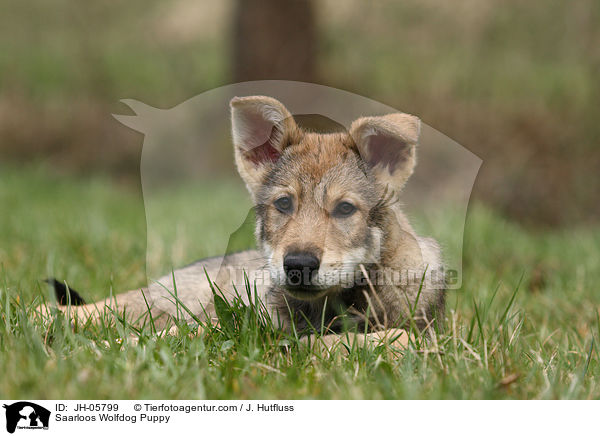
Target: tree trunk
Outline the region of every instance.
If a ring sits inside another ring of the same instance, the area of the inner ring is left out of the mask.
[[[280,79],[306,81],[310,82],[315,81],[315,63],[316,29],[312,2],[308,0],[236,0],[234,15],[233,44],[233,78],[236,82],[252,80],[271,79]]]

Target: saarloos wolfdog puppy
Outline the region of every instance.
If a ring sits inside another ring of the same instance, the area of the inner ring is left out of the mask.
[[[237,168],[251,195],[255,209],[257,249],[202,260],[173,272],[142,288],[122,293],[102,301],[86,304],[78,294],[70,289],[71,313],[82,320],[98,317],[106,306],[124,312],[130,320],[139,320],[150,312],[155,323],[177,315],[190,316],[186,311],[179,311],[173,300],[176,288],[177,297],[196,317],[216,319],[213,289],[218,288],[226,298],[259,298],[282,328],[311,333],[311,328],[326,327],[330,343],[335,343],[335,333],[353,326],[369,329],[368,337],[381,338],[391,332],[396,335],[412,321],[421,331],[444,318],[444,280],[440,248],[434,239],[418,237],[400,208],[399,196],[403,187],[415,168],[420,121],[417,117],[402,113],[360,118],[353,122],[348,133],[315,133],[299,127],[294,118],[281,102],[266,96],[234,97],[230,102],[232,135]],[[252,284],[254,276],[269,279],[254,282],[251,292],[237,294],[232,287],[232,277],[243,269]],[[65,310],[65,286],[53,280],[61,310]]]

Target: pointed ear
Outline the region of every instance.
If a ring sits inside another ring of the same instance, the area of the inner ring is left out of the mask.
[[[235,97],[230,101],[232,132],[236,163],[239,173],[246,183],[250,193],[254,196],[266,173],[279,158],[283,150],[288,144],[291,135],[298,130],[292,116],[282,103],[275,99],[264,96],[250,96],[248,97]]]
[[[382,183],[388,185],[394,190],[398,190],[402,188],[412,173],[416,164],[416,148],[420,131],[420,119],[408,114],[398,113],[376,117],[368,117],[360,118],[353,122],[350,129],[350,134],[355,142],[362,158],[374,172],[377,179]]]

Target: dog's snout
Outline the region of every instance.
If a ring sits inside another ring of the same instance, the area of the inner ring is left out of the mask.
[[[310,282],[313,276],[318,270],[320,265],[320,261],[314,254],[306,252],[293,252],[285,255],[283,264],[285,273],[287,277],[289,284],[296,286],[305,285],[310,285]]]

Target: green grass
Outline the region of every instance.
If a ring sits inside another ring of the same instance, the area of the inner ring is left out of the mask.
[[[141,330],[107,317],[107,325],[71,326],[61,316],[48,324],[32,320],[28,313],[48,292],[40,280],[51,275],[66,279],[91,299],[140,285],[145,280],[146,242],[143,202],[139,192],[123,188],[101,178],[75,179],[58,175],[45,168],[0,168],[0,374],[0,398],[172,398],[251,399],[268,398],[294,399],[465,398],[600,398],[599,337],[600,229],[596,227],[539,233],[518,227],[477,204],[470,209],[466,228],[463,289],[449,292],[445,334],[438,335],[436,344],[421,341],[411,345],[401,358],[391,358],[383,348],[352,349],[348,357],[321,358],[272,327],[264,317],[245,307],[221,308],[221,328],[205,327],[199,336],[189,337],[185,325],[177,336],[157,337],[149,326]],[[196,211],[183,210],[187,190],[164,198],[165,210],[175,213],[193,213],[199,225],[170,235],[180,262],[195,256],[213,255],[218,237],[227,238],[227,227],[237,225],[235,211],[244,199],[240,183],[213,183],[210,188],[196,190]],[[132,334],[140,337],[138,346],[121,340]]]

